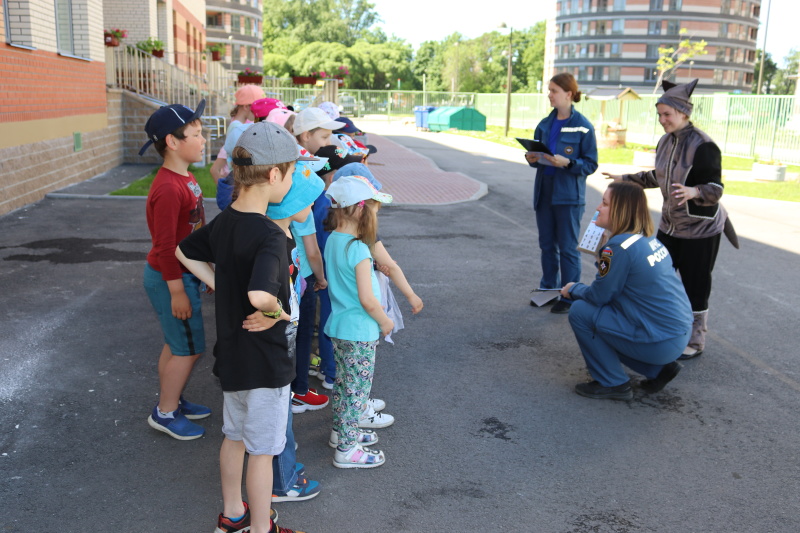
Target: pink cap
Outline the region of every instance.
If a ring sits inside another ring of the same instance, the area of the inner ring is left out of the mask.
[[[272,110],[278,108],[286,109],[286,105],[281,100],[273,98],[261,98],[251,103],[251,110],[256,117],[262,118],[267,117]]]
[[[262,88],[256,85],[248,84],[240,87],[235,93],[235,105],[249,105],[259,99],[264,99],[265,94]]]
[[[266,119],[266,121],[275,123],[284,126],[290,116],[295,115],[295,113],[287,109],[283,108],[273,108],[269,113]]]

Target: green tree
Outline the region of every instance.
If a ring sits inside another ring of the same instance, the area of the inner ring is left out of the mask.
[[[449,90],[449,87],[443,82],[442,73],[444,66],[444,58],[443,53],[444,47],[443,43],[432,41],[426,41],[421,44],[414,57],[412,64],[412,68],[414,72],[418,87],[422,88],[422,76],[425,75],[426,86],[427,90],[434,91],[442,91]]]
[[[522,54],[522,64],[526,70],[526,90],[529,92],[536,92],[539,81],[544,83],[543,77],[544,65],[546,22],[543,20],[538,22],[527,31],[528,43]]]
[[[767,53],[764,57],[764,72],[760,94],[771,94],[771,88],[773,80],[778,71],[777,64],[773,61],[771,54]],[[758,83],[760,74],[761,62],[761,56],[764,50],[758,49],[756,55],[754,70],[754,82],[752,88],[752,94],[758,94]]]
[[[784,60],[785,64],[784,68],[779,70],[775,77],[775,89],[774,94],[783,95],[794,95],[797,81],[796,75],[800,74],[799,69],[800,67],[800,50],[793,48]]]
[[[345,71],[350,73],[343,77],[347,86],[351,85],[354,79],[360,81],[365,77],[365,71],[363,63],[363,57],[352,49],[338,43],[313,42],[305,45],[289,58],[287,62],[290,67],[289,75],[296,75],[301,76],[316,75],[323,78],[329,78],[341,75]]]
[[[696,41],[692,41],[690,37],[685,37],[678,43],[677,47],[658,47],[659,58],[656,64],[658,75],[653,93],[655,93],[661,85],[662,80],[668,77],[680,66],[685,62],[696,56],[708,54],[705,48],[707,44],[706,40]],[[687,32],[687,28],[680,28],[679,35],[684,36]]]
[[[401,88],[408,89],[416,88],[416,83],[411,66],[413,51],[410,45],[404,41],[398,40],[374,44],[365,40],[359,40],[351,49],[354,54],[362,57],[363,74],[360,78],[353,77],[353,86],[358,88],[371,89],[385,89],[389,87],[396,87],[397,79],[401,79]]]
[[[287,54],[286,45],[281,39],[287,39],[300,45],[315,42],[339,43],[350,47],[360,38],[375,35],[369,29],[380,20],[374,9],[374,5],[364,0],[273,0],[264,7],[263,31],[264,35],[264,49],[269,52]]]

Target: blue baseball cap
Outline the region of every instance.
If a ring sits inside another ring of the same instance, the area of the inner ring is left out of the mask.
[[[204,98],[198,104],[196,110],[180,104],[175,104],[163,106],[157,110],[150,116],[145,125],[145,131],[149,140],[143,145],[139,152],[139,156],[142,156],[149,146],[155,142],[165,137],[181,127],[197,120],[202,116],[206,103]]]
[[[295,214],[312,205],[324,189],[324,182],[316,174],[298,166],[292,176],[293,182],[291,187],[280,203],[270,203],[267,212],[267,216],[271,219],[276,220],[288,218]]]
[[[338,170],[334,175],[332,182],[344,177],[351,176],[362,176],[368,179],[370,183],[374,186],[376,190],[382,190],[382,185],[374,176],[367,166],[362,163],[349,163]]]

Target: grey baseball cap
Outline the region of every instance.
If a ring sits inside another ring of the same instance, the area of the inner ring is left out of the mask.
[[[241,166],[250,166],[273,165],[295,161],[317,161],[318,159],[314,157],[301,156],[299,147],[294,136],[288,130],[277,124],[270,122],[260,122],[252,125],[243,132],[235,146],[245,148],[252,156],[248,158],[232,158],[233,164]]]

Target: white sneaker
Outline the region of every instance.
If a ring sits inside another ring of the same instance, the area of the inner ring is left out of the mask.
[[[385,409],[386,405],[385,400],[372,398],[368,400],[368,404],[375,412],[379,412]]]
[[[385,463],[385,457],[382,451],[363,447],[358,444],[349,450],[343,451],[337,448],[334,455],[333,465],[338,468],[372,468],[380,466]]]
[[[379,439],[377,435],[373,430],[368,429],[364,429],[359,432],[357,443],[362,446],[371,446],[377,443]],[[338,445],[338,433],[336,430],[332,430],[329,440],[329,446],[335,449]]]
[[[383,428],[391,426],[395,421],[393,416],[385,413],[381,413],[377,412],[368,405],[366,410],[361,417],[358,424],[360,428],[373,428],[371,429]]]
[[[329,381],[328,380],[327,376],[320,372],[317,377],[321,380],[321,383],[322,387],[328,390],[332,390],[334,385],[334,384],[333,380]]]

